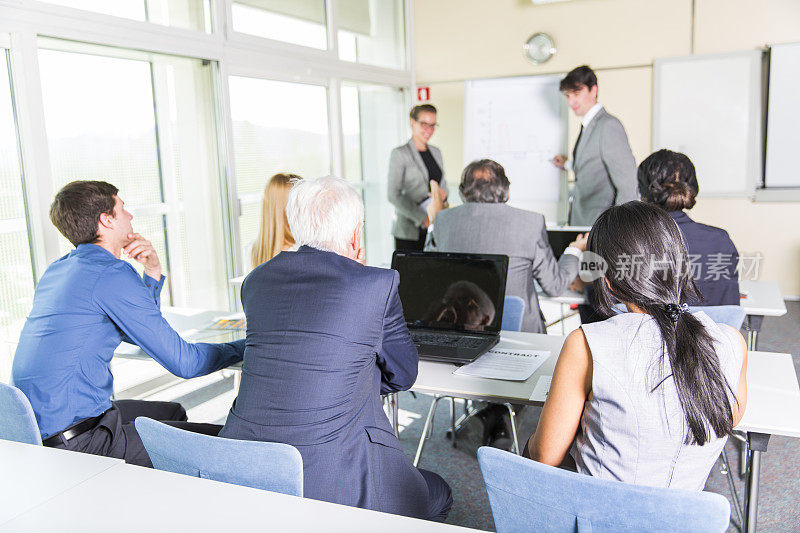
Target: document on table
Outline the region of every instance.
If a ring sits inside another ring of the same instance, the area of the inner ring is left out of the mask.
[[[513,350],[492,349],[473,362],[458,369],[453,373],[457,375],[515,381],[526,381],[547,359],[551,353],[543,350],[525,350],[521,349]]]

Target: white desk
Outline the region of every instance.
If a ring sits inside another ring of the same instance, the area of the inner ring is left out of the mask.
[[[770,434],[800,438],[800,392],[791,356],[786,354],[751,351],[748,361],[748,404],[744,418],[736,430],[746,431],[751,451],[747,456],[748,476],[745,495],[746,532],[755,531],[761,453],[766,451]],[[454,375],[455,366],[448,363],[420,362],[418,378],[411,390],[433,394],[465,398],[529,404],[543,404],[544,398],[530,398],[539,377],[552,375],[557,357],[565,337],[518,332],[503,332],[499,348],[541,349],[552,351],[551,357],[526,382],[511,382]],[[198,335],[204,334],[200,329],[213,318],[225,313],[212,311],[189,314],[166,307],[163,312],[170,323],[187,320],[182,324]]]
[[[41,490],[61,478],[55,474],[39,478],[37,486],[28,486],[27,477],[30,465],[14,469],[10,474],[5,469],[0,477],[0,491],[16,491],[21,499],[37,499],[35,503],[13,517],[0,520],[0,530],[13,532],[46,531],[126,532],[161,531],[306,531],[349,532],[356,531],[455,533],[475,530],[312,500],[124,464],[117,463],[110,468],[87,475],[53,497],[43,500],[37,496]],[[71,453],[21,444],[31,449],[5,454],[9,461],[21,461],[30,457]],[[4,508],[9,503],[2,500]]]
[[[453,364],[425,361],[420,361],[418,377],[411,390],[419,392],[479,400],[542,405],[546,397],[532,399],[531,395],[540,377],[552,376],[557,358],[565,339],[561,336],[503,331],[497,349],[524,349],[547,350],[551,352],[551,357],[526,381],[518,382],[479,378],[452,374],[457,367]]]
[[[746,432],[750,451],[747,457],[747,480],[745,490],[745,514],[743,531],[750,533],[756,531],[761,454],[766,451],[770,436],[777,435],[800,438],[800,391],[791,354],[756,352],[749,352],[748,365],[748,396],[746,412],[737,429]]]
[[[747,345],[750,350],[756,350],[758,334],[765,316],[777,317],[788,313],[777,282],[769,281],[739,281],[740,291],[746,296],[740,300],[740,304],[745,310],[747,314],[746,322],[747,336]]]
[[[765,316],[777,317],[786,314],[787,310],[777,282],[769,281],[758,281],[747,280],[739,282],[740,290],[745,296],[739,300],[746,313],[747,342],[749,350],[755,350],[757,346],[757,337]],[[537,293],[539,300],[557,303],[563,305],[586,304],[585,294],[569,290],[562,295],[553,297],[541,292]]]
[[[0,439],[0,525],[59,495],[70,488],[91,478],[114,466],[123,464],[122,460],[24,444]]]
[[[791,356],[787,354],[754,351],[749,353],[748,364],[748,401],[745,414],[737,429],[746,433],[751,452],[747,455],[747,483],[745,489],[745,532],[750,533],[756,530],[761,452],[766,451],[770,435],[778,435],[800,438],[800,390]],[[531,394],[539,377],[552,375],[564,337],[512,332],[503,332],[500,346],[506,348],[516,347],[522,349],[548,349],[554,354],[525,382],[510,382],[453,375],[454,365],[444,363],[420,362],[419,378],[411,390],[434,394],[476,399],[529,404],[542,404],[545,398],[531,398]]]

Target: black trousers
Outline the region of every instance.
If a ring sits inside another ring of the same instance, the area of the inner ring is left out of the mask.
[[[141,416],[150,418],[184,430],[216,436],[223,426],[212,424],[187,422],[186,410],[178,403],[135,400],[120,400],[113,402],[113,407],[105,413],[96,427],[68,441],[66,445],[60,443],[54,447],[91,454],[124,459],[128,463],[152,468],[152,464],[134,425],[134,419]]]
[[[423,251],[427,236],[427,229],[423,228],[419,228],[419,236],[417,240],[410,240],[400,239],[395,237],[395,250],[400,251]]]

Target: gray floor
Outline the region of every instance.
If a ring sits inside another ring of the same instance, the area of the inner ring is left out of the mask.
[[[223,423],[235,394],[233,390],[234,379],[232,373],[222,372],[194,380],[184,381],[167,375],[154,363],[134,361],[114,361],[118,397],[181,401],[187,408],[190,420]],[[481,476],[475,456],[458,447],[454,449],[445,434],[449,424],[449,405],[443,400],[437,409],[432,438],[427,441],[420,467],[438,472],[450,483],[454,494],[454,505],[447,522],[485,530],[493,530],[493,523]],[[759,531],[800,531],[800,439],[774,437],[762,460],[762,477],[759,507]],[[759,342],[759,350],[792,353],[797,371],[800,376],[800,302],[786,302],[789,312],[785,317],[765,319]],[[408,456],[413,457],[427,410],[431,401],[431,396],[402,393],[400,398],[401,416],[401,440]],[[519,417],[519,435],[523,443],[535,431],[539,409],[527,408]],[[712,471],[705,489],[732,498],[726,480],[718,464]],[[738,454],[733,442],[729,442],[727,447],[734,471],[738,470]],[[578,325],[576,316],[565,321],[564,331],[569,332]],[[562,311],[557,307],[545,308],[546,317],[551,318]],[[734,517],[729,531],[739,532],[738,520]],[[550,328],[550,333],[563,333],[559,322]],[[743,483],[737,478],[737,496],[742,497]],[[463,412],[463,404],[459,401],[457,411]]]

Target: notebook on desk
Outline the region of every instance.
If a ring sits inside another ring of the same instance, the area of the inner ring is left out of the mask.
[[[392,259],[392,268],[398,271],[400,276],[399,293],[408,327],[421,359],[459,363],[471,362],[498,343],[503,312],[508,265],[508,257],[504,255],[419,252],[395,252]]]

